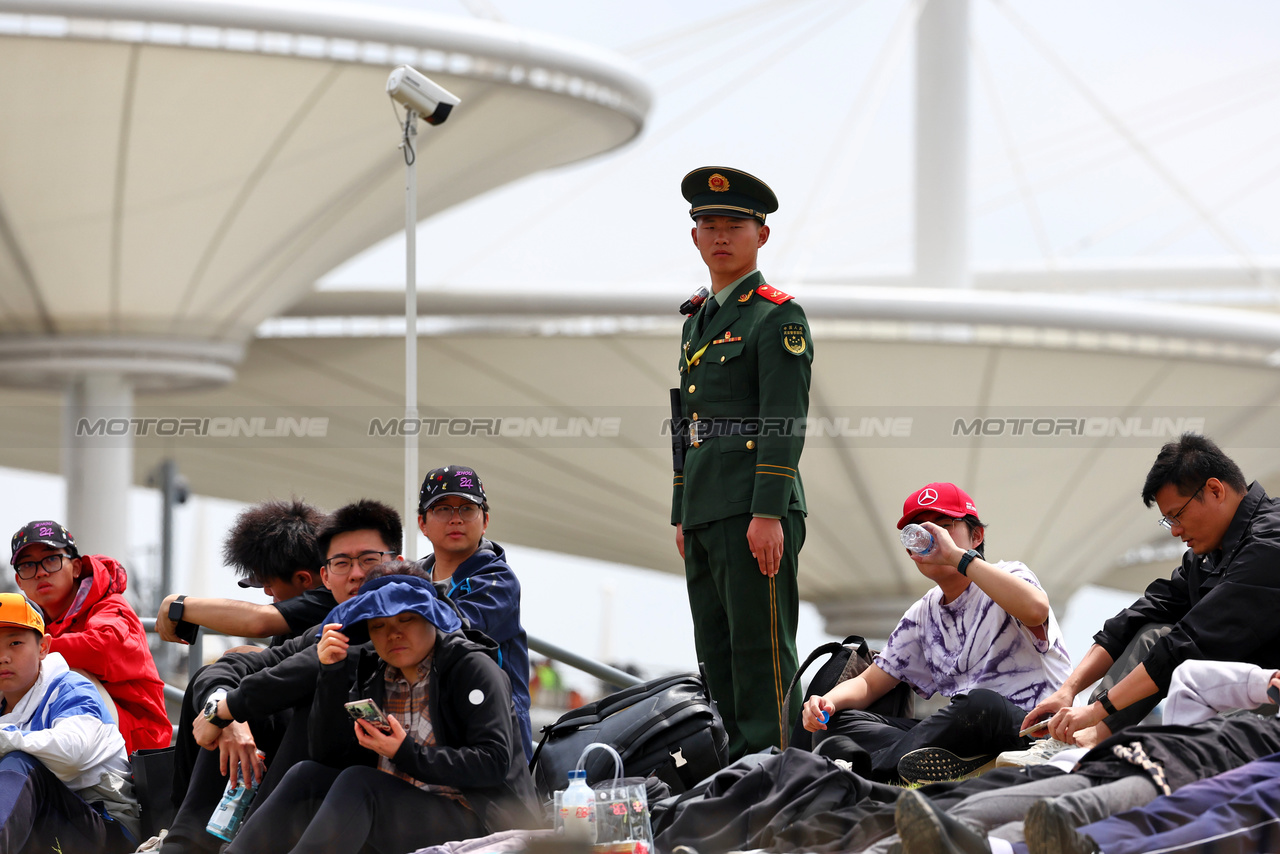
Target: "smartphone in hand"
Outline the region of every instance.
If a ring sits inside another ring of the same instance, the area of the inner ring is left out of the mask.
[[[391,732],[391,725],[383,712],[373,700],[367,698],[346,703],[344,707],[354,720],[366,720],[387,735]]]

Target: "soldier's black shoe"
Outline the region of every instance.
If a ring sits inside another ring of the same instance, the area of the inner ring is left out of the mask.
[[[976,772],[993,763],[996,758],[995,754],[961,757],[945,749],[934,747],[925,747],[907,753],[899,761],[897,771],[903,781],[909,784],[958,780]]]
[[[912,789],[900,795],[895,808],[895,823],[901,843],[902,854],[991,854],[991,849],[985,836],[941,811],[923,795]]]
[[[1033,804],[1027,814],[1024,827],[1024,836],[1030,854],[1100,854],[1100,850],[1091,838],[1078,832],[1067,812],[1050,800],[1044,799]]]

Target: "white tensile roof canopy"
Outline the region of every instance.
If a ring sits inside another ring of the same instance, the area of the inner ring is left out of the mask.
[[[611,56],[486,22],[310,13],[259,5],[0,1],[0,329],[0,371],[21,389],[0,392],[11,416],[0,422],[0,464],[49,472],[62,469],[61,392],[69,367],[104,365],[113,351],[143,396],[127,417],[155,420],[134,440],[133,480],[171,456],[198,493],[249,501],[298,495],[330,508],[362,495],[393,502],[401,490],[402,439],[382,432],[403,413],[402,295],[308,293],[321,274],[403,225],[403,166],[390,110],[378,94],[392,64],[413,63],[464,100],[447,127],[420,135],[419,212],[423,217],[522,176],[618,147],[638,134],[649,106],[646,87]],[[1175,564],[1178,550],[1137,496],[1158,446],[1188,428],[1212,434],[1265,486],[1280,484],[1271,443],[1277,427],[1279,325],[1268,315],[1024,293],[1055,288],[978,278],[971,292],[810,284],[797,292],[812,320],[816,350],[811,433],[802,463],[810,511],[800,590],[828,616],[830,631],[883,632],[927,583],[899,550],[894,527],[903,498],[930,480],[956,480],[974,496],[989,528],[990,556],[1027,561],[1059,602],[1086,582],[1136,588]],[[490,491],[495,539],[680,573],[669,520],[670,453],[662,424],[677,351],[679,293],[659,287],[640,293],[423,293],[419,360],[422,468],[453,462],[474,464]],[[241,350],[263,319],[287,316]]]

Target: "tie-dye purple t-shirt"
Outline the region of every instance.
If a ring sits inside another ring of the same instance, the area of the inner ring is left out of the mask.
[[[889,675],[909,684],[925,699],[937,693],[950,697],[982,687],[1000,694],[1026,711],[1058,689],[1070,672],[1071,665],[1055,615],[1050,611],[1043,640],[996,604],[977,584],[971,583],[952,603],[942,604],[942,590],[936,586],[908,609],[874,662]],[[1037,578],[1022,562],[999,562],[994,565],[1042,590]]]

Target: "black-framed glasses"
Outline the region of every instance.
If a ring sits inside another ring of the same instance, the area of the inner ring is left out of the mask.
[[[395,551],[383,551],[371,550],[362,552],[354,556],[342,554],[333,557],[326,561],[325,565],[331,574],[341,576],[349,574],[357,563],[363,570],[369,570],[383,562],[383,556],[394,555]]]
[[[437,521],[450,522],[455,514],[464,522],[472,522],[480,518],[482,511],[481,506],[473,503],[466,503],[456,506],[440,503],[428,508],[426,513]]]
[[[1201,492],[1207,484],[1207,480],[1206,483],[1201,485],[1182,506],[1176,513],[1171,516],[1166,516],[1162,515],[1158,523],[1163,528],[1171,531],[1173,527],[1179,523],[1182,514],[1190,504]]]
[[[38,561],[23,561],[13,566],[19,578],[29,580],[35,577],[42,567],[47,574],[52,574],[62,569],[63,565],[63,559],[70,559],[70,555],[60,553],[48,555]]]

